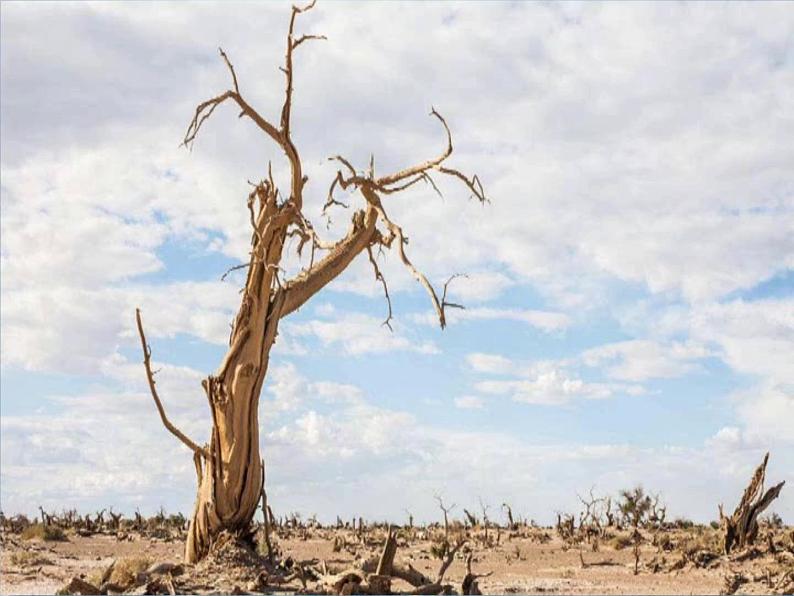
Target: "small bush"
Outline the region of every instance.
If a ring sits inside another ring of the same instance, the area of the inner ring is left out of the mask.
[[[29,567],[52,564],[52,562],[44,556],[39,553],[28,551],[18,551],[11,554],[10,558],[11,564],[21,567]]]
[[[702,551],[710,553],[719,553],[721,549],[720,539],[717,533],[711,532],[698,532],[698,533],[684,537],[677,546],[686,556],[691,557]]]
[[[281,551],[278,540],[274,533],[270,533],[270,540],[272,551],[272,553],[268,552],[268,548],[267,543],[264,537],[264,532],[260,532],[257,536],[256,545],[256,551],[260,556],[267,557],[267,556],[278,557],[281,553]],[[338,545],[337,540],[341,538],[337,535],[334,539],[333,552],[339,552],[343,547],[347,546],[342,537],[337,550]]]
[[[633,545],[632,535],[628,534],[617,534],[610,542],[611,546],[616,550],[622,550],[628,547]]]
[[[442,537],[439,539],[437,538],[432,541],[430,545],[430,552],[433,557],[438,559],[443,560],[447,553],[450,547],[448,540]]]
[[[660,534],[654,537],[654,545],[658,547],[661,551],[670,551],[674,548],[674,544],[672,538],[667,534]]]
[[[110,575],[109,581],[122,587],[127,589],[136,585],[138,575],[147,569],[151,563],[150,559],[142,557],[125,557],[116,560]]]
[[[42,524],[38,523],[27,527],[23,531],[21,535],[23,540],[33,540],[35,539],[47,541],[66,541],[67,538],[62,529],[51,525],[45,526]]]
[[[678,518],[673,521],[673,527],[675,528],[684,530],[693,528],[695,525],[692,520],[681,517]]]

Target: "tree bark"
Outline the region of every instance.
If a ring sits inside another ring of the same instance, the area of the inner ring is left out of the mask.
[[[723,526],[723,537],[724,551],[727,555],[736,548],[741,549],[754,543],[758,533],[758,517],[779,495],[785,483],[785,480],[771,487],[764,494],[763,490],[766,468],[770,453],[766,453],[762,462],[755,471],[753,476],[743,495],[742,499],[731,517],[725,517],[720,504],[720,515]]]
[[[229,349],[217,372],[202,382],[211,410],[213,425],[207,457],[196,463],[199,477],[197,499],[190,525],[186,544],[185,561],[193,563],[206,553],[213,538],[223,530],[238,532],[249,528],[260,500],[262,488],[262,473],[259,445],[258,405],[260,393],[268,368],[270,351],[276,337],[284,295],[276,289],[275,277],[286,235],[287,223],[286,218],[280,218],[274,189],[267,184],[258,188],[263,204],[257,222],[247,282],[232,332]]]

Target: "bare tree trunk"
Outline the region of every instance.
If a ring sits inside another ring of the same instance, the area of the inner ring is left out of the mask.
[[[199,469],[199,485],[196,505],[190,525],[186,547],[186,561],[193,562],[207,551],[212,537],[222,530],[238,531],[248,530],[262,495],[262,469],[259,448],[258,406],[260,393],[268,367],[270,351],[276,336],[283,303],[283,294],[276,296],[274,280],[286,234],[286,225],[273,225],[276,202],[275,191],[268,183],[259,188],[264,204],[258,219],[247,284],[232,334],[231,345],[217,373],[202,381],[212,414],[213,426],[209,447],[210,458],[204,458],[203,469]]]
[[[282,150],[290,165],[290,189],[287,197],[281,197],[269,171],[268,178],[255,185],[248,199],[252,235],[250,256],[241,304],[232,327],[229,349],[217,371],[202,382],[213,420],[209,444],[199,445],[169,421],[158,395],[151,366],[151,352],[144,333],[140,311],[136,315],[149,387],[164,426],[193,452],[198,480],[197,498],[188,532],[184,560],[192,563],[206,555],[214,539],[223,531],[247,536],[262,493],[263,479],[259,448],[258,403],[281,318],[296,310],[348,267],[359,254],[367,250],[377,281],[382,284],[389,307],[387,326],[391,317],[391,304],[386,284],[371,249],[396,247],[400,260],[427,291],[443,329],[446,307],[462,308],[446,300],[447,287],[454,276],[445,284],[441,299],[425,276],[408,260],[404,230],[390,219],[380,197],[397,193],[422,180],[437,189],[428,172],[435,171],[461,180],[480,202],[487,201],[478,177],[469,177],[443,164],[452,152],[452,137],[445,120],[434,110],[430,113],[442,123],[447,135],[447,147],[440,156],[386,176],[376,177],[372,160],[367,173],[358,172],[343,156],[333,157],[344,167],[347,177],[339,170],[330,187],[325,209],[342,204],[332,196],[336,187],[358,191],[366,205],[353,213],[348,233],[335,243],[322,242],[303,212],[303,189],[307,179],[290,133],[294,50],[307,40],[323,38],[315,35],[294,36],[295,17],[313,7],[313,3],[303,8],[293,6],[287,38],[285,61],[286,91],[278,127],[264,118],[242,97],[234,68],[224,52],[219,51],[232,77],[233,88],[198,105],[183,142],[187,146],[193,143],[202,125],[219,105],[229,100]],[[282,253],[287,237],[299,237],[298,254],[306,243],[310,243],[312,254],[310,265],[290,280],[281,280]],[[315,249],[327,252],[322,259],[314,261]]]

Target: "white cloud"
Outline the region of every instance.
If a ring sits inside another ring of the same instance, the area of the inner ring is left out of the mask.
[[[505,357],[497,354],[475,353],[466,355],[466,360],[470,367],[476,372],[500,374],[505,374],[511,372],[514,368],[512,361]]]
[[[794,418],[794,386],[790,385],[785,386],[761,385],[734,395],[737,401],[736,408],[738,417],[743,423],[748,440],[758,444],[794,444],[794,435],[791,422]]]
[[[454,400],[455,407],[461,409],[483,409],[485,405],[483,399],[476,396],[467,395],[465,396],[456,397]]]
[[[546,405],[563,405],[575,399],[602,399],[610,397],[615,393],[615,387],[601,383],[589,383],[577,378],[568,376],[563,370],[551,369],[539,373],[531,379],[497,380],[480,381],[474,384],[476,389],[484,393],[503,395],[509,395],[515,401],[529,404]]]
[[[392,322],[393,332],[383,324],[383,320],[363,313],[347,312],[336,314],[332,320],[316,319],[303,322],[293,322],[286,320],[280,326],[289,338],[317,338],[324,347],[341,348],[343,354],[360,355],[370,353],[385,353],[395,351],[409,351],[424,354],[436,354],[440,352],[433,342],[414,339],[405,334],[404,327],[397,322]]]
[[[591,367],[606,367],[606,374],[611,378],[628,381],[642,381],[655,378],[665,378],[680,377],[697,369],[696,360],[710,356],[710,352],[701,345],[677,342],[665,345],[649,340],[630,340],[600,346],[586,350],[581,356],[584,363]]]
[[[709,304],[698,307],[677,320],[677,328],[684,327],[694,339],[715,345],[721,358],[734,370],[768,379],[777,383],[794,383],[794,369],[791,365],[791,356],[794,352],[794,298],[746,301],[736,300],[719,304]]]
[[[570,316],[557,312],[527,309],[514,309],[483,307],[460,309],[446,309],[446,317],[448,324],[453,325],[463,321],[482,320],[502,320],[520,322],[537,328],[545,332],[563,331],[570,326],[572,322]],[[413,314],[412,319],[426,325],[438,325],[438,318],[432,311],[421,314]]]
[[[148,340],[186,334],[214,344],[224,345],[228,344],[229,325],[239,300],[236,289],[230,285],[217,282],[178,282],[172,284],[157,286],[108,287],[100,289],[85,289],[66,286],[16,290],[3,288],[3,317],[2,336],[4,345],[13,348],[4,350],[3,365],[17,365],[30,370],[54,371],[84,374],[97,372],[99,361],[112,355],[120,345],[136,345],[138,341],[133,309],[140,307]]]
[[[476,271],[474,272],[466,272],[465,277],[457,278],[451,281],[448,287],[448,295],[454,300],[466,305],[473,303],[490,301],[500,296],[507,289],[516,286],[515,280],[501,272],[489,271]]]
[[[510,396],[513,401],[531,404],[546,405],[564,405],[578,399],[603,399],[621,395],[639,396],[647,393],[643,386],[635,384],[608,382],[591,382],[580,379],[574,371],[581,358],[520,362],[495,354],[473,353],[466,356],[467,365],[475,372],[490,375],[508,376],[510,378],[478,380],[474,384],[474,389],[485,393]]]
[[[736,429],[724,429],[703,446],[647,448],[623,444],[564,442],[544,445],[502,432],[452,430],[423,421],[406,412],[373,405],[354,387],[309,380],[287,365],[281,371],[308,392],[284,418],[272,414],[270,399],[263,403],[262,447],[267,462],[269,497],[277,511],[286,509],[318,514],[325,520],[361,514],[368,519],[400,519],[406,506],[421,520],[436,520],[438,513],[432,495],[441,489],[461,503],[510,501],[516,512],[549,524],[555,509],[574,510],[577,492],[594,485],[599,492],[611,493],[640,482],[650,490],[662,492],[670,506],[670,516],[685,515],[705,522],[716,515],[715,502],[736,500],[763,451],[739,439]],[[103,391],[60,399],[61,414],[2,417],[3,503],[11,511],[31,511],[39,502],[47,508],[60,507],[66,502],[85,510],[111,505],[128,513],[138,506],[145,512],[154,510],[162,503],[170,510],[189,511],[194,495],[195,476],[190,455],[161,425],[149,397],[143,393]],[[173,385],[164,399],[185,404],[173,417],[187,433],[200,441],[210,427],[204,399],[196,399],[190,404]],[[786,448],[774,451],[768,475],[775,478],[790,467],[794,453]],[[323,401],[329,394],[346,396],[333,411],[323,412]],[[791,502],[782,497],[773,507],[785,516],[791,514]],[[105,434],[114,433],[114,449],[108,449]],[[354,489],[359,497],[353,500],[342,498]],[[164,484],[173,488],[166,494],[160,489]]]

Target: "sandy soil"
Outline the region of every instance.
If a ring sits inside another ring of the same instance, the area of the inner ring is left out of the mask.
[[[781,545],[775,554],[761,551],[754,556],[738,561],[725,557],[716,558],[701,566],[689,560],[685,564],[683,554],[672,548],[669,552],[646,543],[642,548],[640,574],[634,575],[634,556],[631,548],[619,549],[603,543],[595,553],[590,545],[569,548],[549,530],[551,541],[540,544],[535,537],[502,534],[498,545],[485,546],[476,536],[469,540],[474,573],[490,575],[477,580],[483,593],[648,594],[715,594],[723,591],[726,576],[738,573],[747,580],[738,588],[738,593],[771,593],[777,578],[794,569],[794,554],[786,545],[791,529],[782,532]],[[66,542],[25,541],[16,536],[5,536],[0,561],[0,593],[53,594],[73,577],[95,578],[114,561],[129,557],[143,557],[153,562],[181,562],[182,544],[179,540],[165,540],[132,535],[132,540],[118,540],[114,535],[70,536]],[[379,554],[382,540],[376,529],[362,542],[349,530],[291,530],[276,538],[283,555],[315,568],[323,565],[333,573]],[[434,577],[441,562],[430,553],[431,542],[421,532],[399,538],[396,560]],[[245,581],[260,570],[253,568],[244,578],[221,566],[203,568],[205,575],[211,576],[206,591],[239,589],[250,590]],[[445,576],[445,583],[450,583],[458,592],[466,572],[465,558],[461,556],[452,563]],[[264,589],[270,592],[301,591],[301,583],[293,579],[291,583]],[[411,588],[407,583],[396,581],[391,585],[394,591]],[[315,589],[316,582],[308,581],[308,590]],[[219,582],[210,586],[215,574]]]

